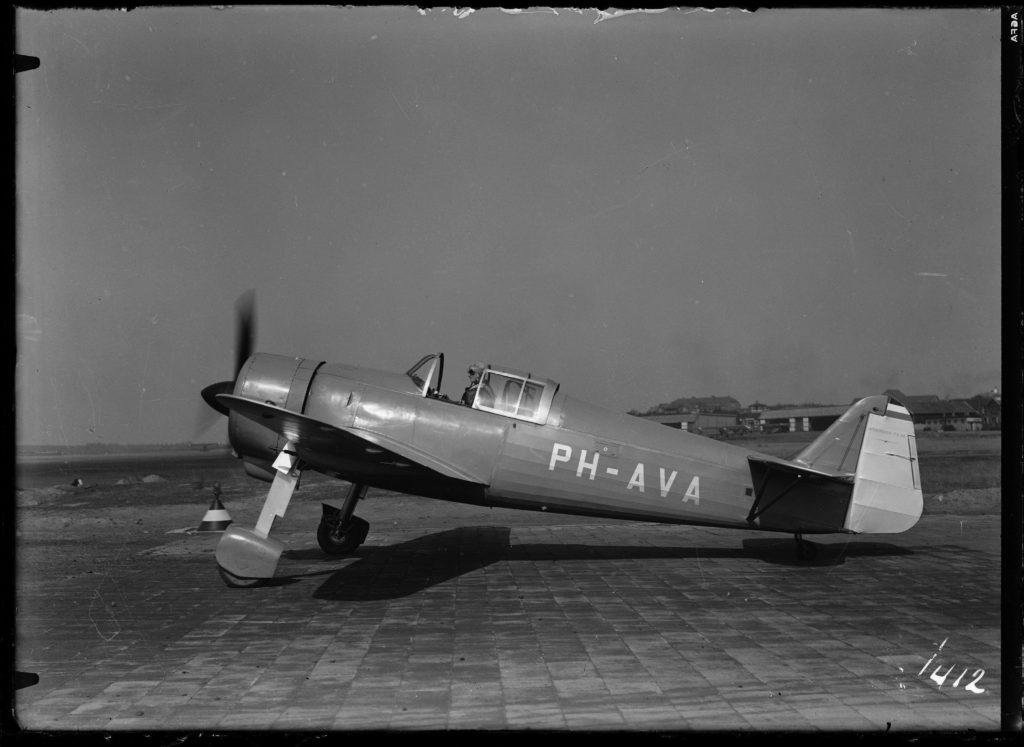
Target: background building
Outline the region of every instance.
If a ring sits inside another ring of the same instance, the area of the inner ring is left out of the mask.
[[[644,419],[689,432],[715,437],[728,437],[748,431],[750,427],[740,423],[736,413],[715,413],[691,412],[685,413],[654,415],[639,415]]]
[[[786,432],[824,431],[848,409],[851,405],[808,405],[802,406],[763,410],[760,420],[762,429],[767,432]]]
[[[730,396],[712,396],[683,398],[660,404],[644,412],[630,411],[630,414],[668,426],[690,432],[713,437],[727,437],[737,435],[748,430],[749,426],[741,424],[739,414],[743,408],[737,400]]]
[[[700,412],[729,413],[735,414],[743,408],[736,398],[729,396],[712,396],[710,397],[698,397],[680,398],[667,403],[662,403],[643,412],[630,411],[632,415],[650,415]]]
[[[910,413],[916,430],[949,430],[968,431],[981,430],[983,426],[983,418],[981,413],[965,400],[961,399],[942,400],[936,395],[906,395],[898,390],[889,389],[885,393],[905,405]]]
[[[758,402],[746,407],[730,396],[680,398],[651,408],[643,412],[631,410],[630,414],[671,427],[712,437],[727,438],[758,431],[768,433],[791,432],[819,432],[825,430],[847,411],[853,402],[842,405],[782,405],[768,406]],[[972,431],[1001,428],[1001,397],[996,389],[969,399],[941,399],[936,395],[907,395],[895,388],[884,393],[907,407],[917,430],[945,430]]]
[[[967,401],[982,416],[982,429],[1001,429],[1001,395],[996,388],[990,392],[976,395]]]

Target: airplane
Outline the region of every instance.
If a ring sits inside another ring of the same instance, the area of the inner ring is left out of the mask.
[[[202,400],[229,419],[229,442],[248,475],[272,483],[254,528],[227,527],[215,551],[219,574],[228,587],[256,587],[273,578],[285,544],[270,536],[274,521],[285,513],[303,472],[310,470],[351,483],[340,508],[325,503],[316,533],[319,548],[331,555],[353,554],[368,536],[369,524],[353,512],[370,487],[467,504],[638,521],[793,533],[799,559],[812,559],[817,551],[804,534],[900,534],[917,524],[923,505],[914,428],[907,408],[887,395],[864,397],[790,461],[609,410],[573,397],[556,381],[504,366],[484,365],[475,397],[468,405],[441,394],[444,353],[426,354],[402,374],[271,353],[253,353],[254,308],[251,293],[239,299],[234,379],[204,387]]]

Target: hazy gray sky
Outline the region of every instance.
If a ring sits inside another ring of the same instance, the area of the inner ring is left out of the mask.
[[[17,280],[19,323],[16,400],[20,443],[167,442],[223,438],[223,426],[195,434],[201,387],[231,375],[234,301],[248,287],[259,293],[259,350],[401,370],[429,351],[447,353],[446,392],[459,394],[470,361],[502,363],[556,379],[572,394],[625,411],[685,396],[732,395],[742,402],[817,401],[838,404],[894,386],[909,392],[967,397],[1000,384],[1000,298],[999,11],[990,10],[868,10],[690,11],[604,18],[595,11],[509,13],[491,8],[459,18],[449,9],[242,8],[167,8],[120,11],[18,11],[16,51],[41,58],[40,68],[17,75]]]

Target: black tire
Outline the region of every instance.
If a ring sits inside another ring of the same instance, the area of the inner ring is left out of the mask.
[[[816,559],[817,555],[817,548],[814,543],[804,540],[799,540],[797,546],[797,555],[800,560],[812,561]]]
[[[321,521],[317,529],[317,540],[320,547],[325,553],[333,555],[341,555],[353,553],[365,541],[369,528],[369,523],[357,516],[352,516],[348,523],[340,527],[335,524]]]
[[[230,588],[253,588],[261,585],[268,579],[260,578],[250,578],[237,576],[224,568],[218,564],[218,571],[223,582]]]

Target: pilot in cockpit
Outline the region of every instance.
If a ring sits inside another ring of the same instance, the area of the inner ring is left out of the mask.
[[[472,406],[477,396],[477,390],[479,389],[480,404],[488,407],[493,406],[494,396],[490,388],[485,384],[481,385],[481,377],[484,370],[484,365],[479,363],[475,363],[470,365],[467,371],[470,380],[470,384],[465,390],[462,396],[461,402],[466,405]]]

